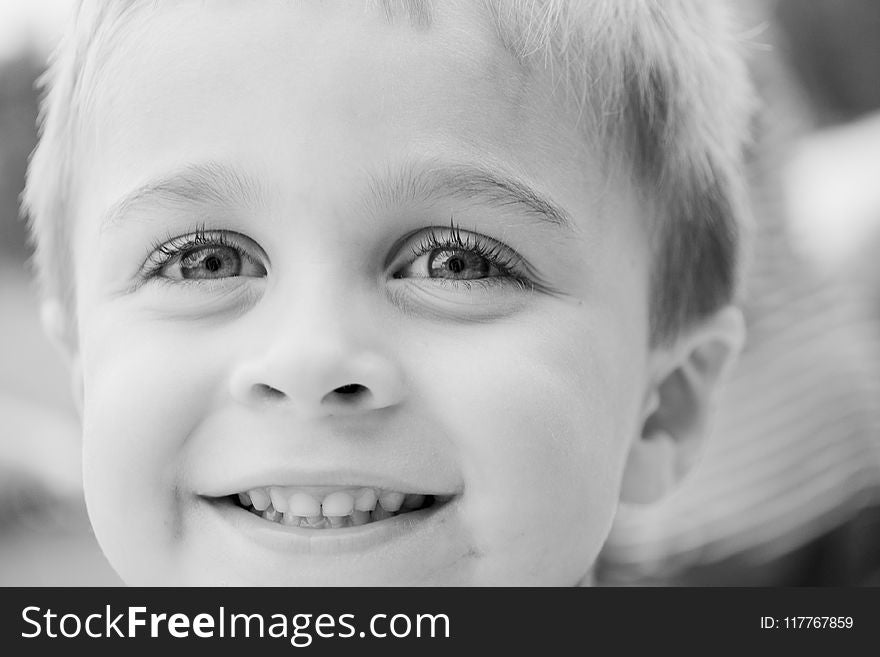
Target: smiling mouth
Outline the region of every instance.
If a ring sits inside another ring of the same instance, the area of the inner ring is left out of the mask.
[[[228,497],[234,504],[269,522],[294,527],[325,530],[360,526],[381,521],[422,509],[436,509],[450,501],[453,496],[421,493],[411,493],[366,487],[307,487],[272,486],[251,489]]]

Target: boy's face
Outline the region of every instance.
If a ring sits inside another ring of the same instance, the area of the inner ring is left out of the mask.
[[[133,584],[395,585],[400,584],[573,584],[586,574],[610,528],[629,447],[641,428],[647,373],[648,244],[635,196],[608,182],[549,78],[527,72],[507,53],[475,7],[439,6],[431,28],[417,29],[358,3],[274,3],[255,11],[246,4],[190,2],[143,11],[107,51],[81,171],[75,245],[80,350],[84,387],[84,462],[87,502],[98,539],[121,577]],[[379,510],[334,521],[335,509],[371,501],[362,489],[434,496],[434,506],[389,517]],[[324,502],[327,517],[302,521],[292,510],[275,522],[240,508],[237,493],[273,487],[289,508]]]

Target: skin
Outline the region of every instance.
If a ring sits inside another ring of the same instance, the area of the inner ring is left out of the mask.
[[[84,472],[87,505],[99,541],[113,566],[129,584],[385,584],[570,585],[586,576],[612,524],[630,448],[640,434],[652,382],[647,313],[649,254],[644,212],[633,189],[600,176],[599,160],[577,130],[574,114],[554,95],[550,79],[521,69],[471,4],[438,6],[432,27],[420,30],[354,3],[277,3],[253,13],[242,3],[191,3],[164,5],[131,20],[98,76],[80,177],[75,236],[79,373],[83,392]],[[266,545],[211,515],[209,496],[277,482],[286,472],[331,486],[366,476],[404,481],[457,496],[452,511],[423,530],[359,549],[323,554]],[[399,170],[442,172],[461,165],[478,166],[523,180],[567,212],[573,226],[562,228],[522,206],[436,190],[425,197],[390,201],[381,181]],[[522,288],[505,275],[467,283],[427,277],[426,256],[415,257],[405,236],[432,226],[443,237],[451,223],[516,252],[536,285]],[[246,235],[236,243],[260,263],[233,277],[195,282],[144,274],[144,263],[160,244],[200,228]],[[118,204],[135,188],[207,163],[233,170],[260,188],[247,200]],[[356,382],[367,392],[352,396],[333,394],[335,388]]]

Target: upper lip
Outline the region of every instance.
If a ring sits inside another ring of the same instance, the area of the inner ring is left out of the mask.
[[[253,489],[273,486],[306,487],[330,487],[349,488],[366,487],[408,493],[434,495],[454,495],[461,491],[461,486],[447,482],[435,481],[428,477],[404,477],[390,476],[386,473],[375,473],[352,470],[320,471],[295,471],[288,468],[271,468],[257,473],[247,473],[218,485],[205,487],[197,492],[204,497],[224,497]]]

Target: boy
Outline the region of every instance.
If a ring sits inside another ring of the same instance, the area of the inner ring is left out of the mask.
[[[85,495],[96,536],[113,567],[130,584],[377,585],[569,585],[586,582],[620,500],[648,501],[661,497],[688,468],[703,437],[714,388],[742,342],[742,320],[733,300],[741,213],[738,162],[750,94],[722,9],[705,2],[384,2],[159,3],[135,2],[84,2],[47,75],[41,142],[33,156],[25,196],[46,295],[44,323],[71,356],[74,388],[82,406]]]

